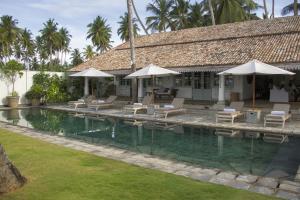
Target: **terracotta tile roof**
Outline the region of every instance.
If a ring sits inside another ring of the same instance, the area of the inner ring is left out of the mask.
[[[213,26],[188,29],[170,32],[153,34],[149,36],[143,36],[136,39],[136,54],[137,68],[142,67],[152,63],[164,67],[170,67],[212,66],[217,67],[223,65],[235,65],[247,62],[252,59],[257,59],[267,63],[300,63],[300,16],[292,17],[277,18],[269,20],[259,20]],[[103,54],[70,70],[73,71],[80,71],[86,68],[93,67],[106,71],[126,69],[130,69],[130,53],[128,43],[124,43]]]

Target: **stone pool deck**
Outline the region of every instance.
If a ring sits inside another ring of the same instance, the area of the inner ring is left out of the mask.
[[[195,108],[191,107],[187,108],[187,112],[183,114],[175,115],[174,116],[170,115],[167,119],[154,117],[154,115],[141,114],[131,115],[133,114],[124,113],[122,109],[120,108],[104,109],[97,111],[93,109],[83,108],[74,109],[63,105],[57,105],[53,106],[47,106],[46,108],[50,109],[67,111],[80,114],[85,114],[95,116],[104,116],[122,118],[134,120],[159,122],[166,123],[174,123],[182,125],[193,126],[199,126],[212,128],[219,129],[226,129],[247,131],[254,132],[267,133],[271,133],[289,135],[296,135],[300,136],[300,114],[294,112],[291,119],[286,122],[285,129],[277,126],[273,127],[263,127],[263,121],[264,115],[270,111],[268,110],[262,113],[261,121],[257,123],[253,124],[244,122],[245,120],[238,121],[233,124],[229,123],[216,123],[215,120],[216,110]]]
[[[15,132],[15,133],[38,139],[44,141],[76,150],[83,151],[95,155],[125,162],[130,164],[174,174],[187,177],[195,180],[213,183],[235,188],[263,194],[270,195],[286,199],[300,200],[300,168],[294,181],[281,180],[273,178],[227,172],[217,169],[204,169],[199,166],[163,159],[149,155],[136,153],[104,145],[94,145],[72,139],[51,135],[36,131],[32,129],[18,126],[15,126],[0,122],[0,128]]]

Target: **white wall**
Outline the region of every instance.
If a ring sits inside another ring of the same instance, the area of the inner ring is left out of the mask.
[[[23,76],[16,81],[15,86],[15,91],[19,94],[20,98],[20,104],[27,104],[28,102],[25,97],[25,93],[29,90],[32,85],[33,79],[33,75],[40,73],[39,71],[23,71]],[[0,106],[5,105],[6,105],[6,96],[10,95],[10,94],[12,90],[12,84],[10,84],[1,79],[0,82]],[[44,72],[51,75],[57,74],[58,76],[62,76],[65,74],[62,72]]]

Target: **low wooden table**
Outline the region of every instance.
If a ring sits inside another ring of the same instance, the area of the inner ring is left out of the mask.
[[[256,123],[260,121],[261,117],[261,110],[259,109],[250,109],[246,111],[246,122],[249,123]]]

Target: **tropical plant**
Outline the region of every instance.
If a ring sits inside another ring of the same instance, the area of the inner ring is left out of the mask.
[[[71,53],[71,64],[74,66],[76,66],[84,62],[83,61],[83,60],[80,52],[78,48],[74,49]]]
[[[208,24],[208,23],[204,17],[205,11],[205,10],[202,4],[196,2],[196,3],[190,5],[190,11],[188,15],[188,26],[191,27],[198,27],[203,26]]]
[[[85,60],[89,60],[93,58],[95,55],[95,53],[92,46],[91,45],[87,45],[84,49],[83,55],[84,55]]]
[[[103,52],[110,49],[111,47],[111,28],[107,23],[106,19],[103,18],[99,16],[97,16],[95,20],[91,23],[87,25],[88,29],[87,35],[87,39],[91,39],[91,40],[97,51]]]
[[[31,86],[30,90],[26,92],[25,97],[30,100],[35,99],[40,99],[46,95],[46,92],[44,91],[42,86],[37,84],[35,84]]]
[[[2,51],[2,53],[1,58],[2,56],[5,62],[9,59],[13,52],[13,47],[14,43],[20,36],[20,28],[17,27],[18,21],[11,16],[5,15],[0,18],[0,40]]]
[[[21,33],[21,42],[20,40],[21,45],[21,49],[23,53],[23,57],[24,65],[26,62],[29,66],[29,63],[32,57],[34,56],[35,52],[35,44],[33,40],[32,39],[32,34],[29,30],[25,28]]]
[[[153,31],[159,31],[157,32],[167,31],[168,28],[174,29],[174,27],[172,24],[172,22],[170,14],[173,4],[173,0],[154,0],[153,3],[148,4],[146,8],[147,11],[152,13],[152,16],[147,17],[146,19],[146,23],[148,27],[148,29],[150,29]]]
[[[218,24],[231,23],[233,22],[244,21],[247,19],[245,11],[242,7],[240,1],[238,0],[221,0],[219,5],[218,5],[216,18],[218,19],[216,20]]]
[[[287,15],[291,13],[294,13],[294,16],[298,16],[298,14],[300,10],[300,2],[299,4],[297,0],[294,0],[294,2],[290,4],[289,4],[282,9],[281,13],[283,16]]]
[[[172,10],[170,13],[172,21],[172,25],[176,30],[188,28],[189,26],[189,19],[188,21],[189,13],[189,8],[190,6],[189,1],[183,0],[175,0],[174,3],[173,7],[172,5]]]
[[[65,61],[66,59],[66,55],[68,51],[69,53],[69,49],[71,38],[72,37],[69,32],[66,28],[62,27],[63,28],[60,28],[58,32],[59,34],[60,39],[59,43],[60,41],[58,48],[61,54],[60,64],[61,63],[62,65]]]
[[[120,16],[120,21],[118,23],[120,26],[118,30],[117,31],[118,34],[123,41],[129,41],[129,19],[127,11],[126,13],[125,11],[124,16]],[[134,37],[137,37],[138,35],[138,31],[140,30],[137,24],[137,20],[134,18],[133,17],[132,24],[133,22],[133,27]]]
[[[23,73],[22,70],[24,69],[23,65],[15,60],[11,60],[7,62],[7,63],[0,66],[1,77],[5,80],[12,84],[12,88],[11,95],[13,96],[15,92],[15,83],[17,79],[22,77]]]
[[[57,24],[54,20],[55,19],[50,19],[45,23],[43,23],[44,28],[40,30],[41,35],[41,39],[43,40],[45,46],[43,46],[48,48],[48,52],[46,49],[47,55],[51,56],[50,57],[50,65],[52,65],[52,54],[53,56],[55,46],[58,46],[59,42],[59,35],[57,31],[58,22]]]

